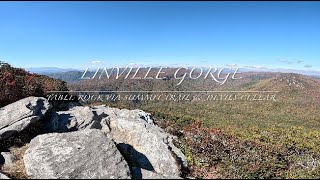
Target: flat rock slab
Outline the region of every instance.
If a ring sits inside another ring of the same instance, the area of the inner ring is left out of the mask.
[[[2,108],[0,108],[0,140],[6,139],[10,137],[16,133],[20,132],[28,127],[33,123],[41,119],[45,114],[51,107],[50,103],[45,98],[39,97],[28,97],[8,105]]]
[[[101,121],[104,116],[104,114],[100,114],[98,115],[92,108],[85,106],[75,106],[66,111],[52,112],[50,115],[50,119],[48,123],[44,129],[48,132],[69,132],[78,130],[89,129],[101,129],[100,121]]]
[[[110,179],[127,179],[131,178],[129,167],[127,163],[122,156],[116,147],[115,143],[110,139],[100,130],[88,129],[85,130],[67,133],[53,133],[40,135],[33,139],[29,145],[24,157],[24,161],[27,175],[32,178],[41,179],[46,179],[51,178],[55,179],[59,178],[72,179],[81,179],[85,178],[92,179],[99,179],[103,178]]]

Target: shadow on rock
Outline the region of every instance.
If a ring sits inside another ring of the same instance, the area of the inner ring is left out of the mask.
[[[74,128],[70,128],[70,119],[74,118],[73,117],[70,113],[63,113],[59,114],[55,112],[51,112],[49,115],[48,123],[45,125],[44,129],[45,133],[49,133],[58,132],[60,133],[65,132],[69,132],[76,131],[77,129],[73,127]]]
[[[4,157],[0,154],[0,166],[4,164],[5,162],[5,161]]]
[[[154,171],[154,168],[147,157],[143,154],[134,149],[131,145],[123,143],[119,143],[118,145],[117,143],[117,147],[127,162],[130,167],[131,174],[133,179],[142,179],[142,174],[141,169],[144,169],[150,171]]]

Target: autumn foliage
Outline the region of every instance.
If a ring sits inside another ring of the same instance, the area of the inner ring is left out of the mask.
[[[46,97],[49,91],[58,91],[67,90],[66,83],[63,81],[50,78],[47,76],[35,74],[32,74],[20,68],[15,68],[6,63],[0,62],[0,108],[6,105],[26,97],[31,96]]]

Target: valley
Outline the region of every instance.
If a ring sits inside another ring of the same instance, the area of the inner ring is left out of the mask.
[[[319,177],[320,167],[315,164],[320,163],[320,110],[320,84],[319,80],[303,75],[291,73],[267,73],[250,72],[242,74],[243,78],[239,80],[231,80],[220,86],[207,79],[195,80],[188,78],[179,86],[175,86],[178,80],[173,78],[165,80],[141,80],[125,79],[113,80],[109,79],[93,80],[85,80],[78,83],[67,84],[70,91],[108,91],[107,96],[120,97],[126,95],[132,97],[138,97],[142,95],[161,95],[156,91],[172,91],[176,93],[164,93],[169,99],[144,100],[137,98],[123,100],[119,98],[110,99],[106,101],[86,101],[85,104],[90,105],[104,104],[113,107],[131,109],[141,109],[151,113],[154,117],[157,124],[166,129],[166,131],[179,137],[180,141],[176,142],[186,155],[191,165],[189,175],[194,177],[205,178],[213,174],[221,177],[230,178],[278,178]],[[231,100],[238,93],[230,93],[234,91],[249,92],[256,93],[242,93],[238,96],[239,100]],[[190,98],[178,99],[172,94],[181,95],[189,95]],[[82,94],[102,94],[106,92],[82,92]],[[190,96],[207,97],[196,101]],[[205,91],[223,92],[228,91],[229,93],[218,93],[211,94]],[[312,162],[317,162],[313,165],[301,165]],[[179,91],[191,91],[188,93],[179,93]],[[202,93],[192,91],[204,91]],[[149,91],[144,93],[138,91]]]

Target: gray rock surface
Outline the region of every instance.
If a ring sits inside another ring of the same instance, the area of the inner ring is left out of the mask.
[[[133,167],[131,173],[132,171],[132,175],[134,179],[182,179],[181,177],[177,176],[164,176],[157,173],[153,171],[149,171],[144,169]]]
[[[174,146],[172,142],[175,137],[165,132],[159,127],[153,124],[150,114],[140,110],[121,110],[114,108],[99,106],[96,107],[98,114],[101,112],[107,113],[109,116],[105,118],[101,121],[103,131],[108,132],[117,144],[118,148],[124,155],[127,161],[142,169],[149,171],[153,171],[162,176],[173,177],[179,177],[181,166],[187,166],[186,158],[180,150]]]
[[[10,178],[0,172],[0,179],[10,179]]]
[[[86,129],[87,130],[65,133],[53,133],[40,135],[33,139],[29,145],[24,157],[24,161],[27,175],[33,178],[41,179],[54,178],[52,179],[61,178],[71,179],[88,178],[104,178],[111,179],[126,178],[131,178],[128,165],[116,147],[115,143],[105,135],[102,131]]]
[[[97,115],[95,111],[91,108],[86,106],[74,106],[76,107],[72,107],[67,111],[52,112],[50,115],[51,117],[49,122],[46,126],[45,129],[50,132],[68,132],[77,130],[90,129],[101,129],[100,120],[101,122],[102,116]]]
[[[14,161],[16,161],[17,158],[12,154],[9,152],[1,152],[2,157],[3,155],[4,160],[4,164],[7,165],[13,165]]]
[[[177,161],[168,147],[168,139],[171,137],[162,132],[155,125],[147,124],[143,121],[136,119],[127,119],[119,117],[120,118],[110,118],[110,123],[111,133],[113,138],[119,145],[120,151],[125,152],[122,154],[130,154],[133,162],[143,169],[156,172],[163,175],[168,176],[180,176],[180,168]]]
[[[134,110],[120,109],[103,106],[87,107],[75,106],[66,111],[57,112],[53,114],[50,122],[48,125],[52,132],[66,132],[75,130],[94,129],[100,129],[105,132],[107,137],[112,139],[117,143],[117,147],[126,159],[130,166],[131,167],[136,166],[148,172],[154,172],[160,176],[171,177],[179,177],[181,168],[187,167],[187,161],[185,156],[178,148],[174,146],[173,141],[176,137],[169,134],[154,124],[150,114],[140,110]]]
[[[33,123],[41,119],[44,115],[51,107],[50,103],[44,98],[40,97],[29,97],[20,100],[14,103],[8,105],[2,108],[0,108],[0,140],[6,139],[10,137],[14,134],[23,130],[30,126]]]

